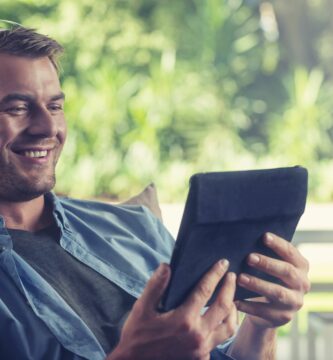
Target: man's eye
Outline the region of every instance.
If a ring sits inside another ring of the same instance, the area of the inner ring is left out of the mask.
[[[52,112],[58,112],[63,110],[63,106],[60,104],[53,104],[49,105],[48,109]]]
[[[26,113],[28,109],[26,106],[14,106],[16,107],[11,107],[7,109],[6,110],[7,113],[14,115],[21,115]]]

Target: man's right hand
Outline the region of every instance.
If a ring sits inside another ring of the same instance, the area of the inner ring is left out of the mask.
[[[168,312],[161,313],[156,310],[170,278],[170,269],[168,265],[162,263],[149,281],[142,295],[136,302],[123,328],[119,344],[107,358],[107,360],[162,360],[166,359],[197,360],[209,360],[211,351],[218,345],[230,337],[235,331],[237,320],[237,312],[233,301],[236,284],[236,277],[234,273],[226,274],[228,267],[228,261],[220,261],[213,266],[204,276],[184,303],[177,308]],[[202,316],[201,311],[211,296],[223,276],[224,280],[215,301]]]

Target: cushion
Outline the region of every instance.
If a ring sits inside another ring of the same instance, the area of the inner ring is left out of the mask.
[[[130,205],[143,205],[147,207],[156,217],[162,221],[162,213],[159,204],[158,200],[157,191],[154,183],[152,183],[145,187],[143,191],[136,195],[121,203],[121,204]]]

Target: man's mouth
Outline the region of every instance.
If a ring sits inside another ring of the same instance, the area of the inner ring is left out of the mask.
[[[26,157],[33,158],[42,158],[47,156],[48,152],[47,150],[38,151],[28,150],[29,151],[24,151],[20,153],[19,154]]]
[[[14,150],[14,153],[18,155],[26,158],[35,159],[46,159],[48,156],[51,150],[52,149],[24,149],[20,150]]]
[[[52,153],[58,148],[59,142],[55,140],[46,141],[37,143],[28,143],[28,142],[15,145],[11,146],[10,150],[20,157],[22,161],[26,160],[28,164],[46,164],[49,159]]]

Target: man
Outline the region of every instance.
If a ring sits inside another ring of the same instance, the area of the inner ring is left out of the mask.
[[[64,98],[58,78],[56,59],[63,49],[56,41],[22,27],[0,31],[0,280],[0,357],[4,359],[62,360],[73,359],[107,360],[150,359],[261,359],[274,359],[276,328],[290,321],[294,313],[302,306],[303,296],[309,290],[308,263],[292,245],[272,234],[265,234],[265,244],[279,255],[282,261],[251,253],[248,259],[249,265],[282,279],[283,286],[274,284],[243,274],[238,277],[227,271],[228,263],[225,259],[214,265],[180,307],[167,313],[157,312],[158,304],[170,277],[169,261],[172,250],[173,241],[161,223],[144,207],[114,206],[101,203],[59,198],[49,191],[55,186],[55,167],[66,138],[66,126],[63,108]],[[233,303],[236,281],[239,285],[261,294],[265,300]],[[236,307],[247,314],[232,342],[227,346],[217,347],[234,333],[236,325]],[[201,311],[222,277],[223,283],[216,300],[203,315]]]

